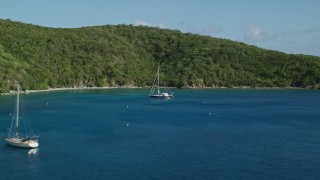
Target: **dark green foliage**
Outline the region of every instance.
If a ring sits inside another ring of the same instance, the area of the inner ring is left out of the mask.
[[[14,87],[15,82],[19,81],[24,89],[44,89],[57,87],[108,86],[148,86],[152,83],[158,64],[161,65],[162,86],[187,87],[234,87],[239,86],[262,87],[287,87],[320,88],[320,58],[314,56],[290,55],[279,52],[266,50],[234,41],[185,33],[175,30],[168,30],[149,27],[126,25],[111,25],[70,29],[54,28],[49,28],[5,20],[0,20],[0,92],[6,92]]]

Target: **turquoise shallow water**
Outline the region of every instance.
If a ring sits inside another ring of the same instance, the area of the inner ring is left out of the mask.
[[[149,89],[108,89],[110,90],[68,91],[22,95],[27,111],[27,115],[31,122],[35,133],[40,135],[40,146],[36,154],[28,155],[29,150],[11,147],[2,142],[0,144],[0,179],[320,179],[320,91],[306,90],[174,90],[175,99],[171,100],[162,100],[152,99],[147,96]],[[1,96],[0,101],[0,128],[4,134],[10,119],[14,96]]]

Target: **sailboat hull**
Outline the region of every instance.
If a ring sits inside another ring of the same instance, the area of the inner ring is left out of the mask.
[[[39,145],[37,141],[33,140],[25,140],[18,138],[8,138],[4,140],[9,144],[9,145],[17,147],[30,148],[37,148]]]
[[[150,95],[151,98],[166,99],[170,99],[173,98],[173,95],[170,95],[166,94],[168,95],[159,94],[157,95]]]

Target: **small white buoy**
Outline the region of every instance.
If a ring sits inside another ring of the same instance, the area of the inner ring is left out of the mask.
[[[13,113],[8,114],[11,116],[12,114]]]
[[[128,108],[128,106],[125,107]]]
[[[204,101],[203,103],[205,104],[207,102]]]
[[[208,114],[211,115],[211,112]]]
[[[130,124],[128,123],[125,125],[130,126]]]
[[[46,104],[48,107],[48,102]]]

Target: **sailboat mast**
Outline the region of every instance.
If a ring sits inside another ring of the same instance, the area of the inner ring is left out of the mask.
[[[158,94],[160,94],[159,86],[160,82],[159,78],[160,74],[159,76],[160,67],[159,65],[157,73],[158,75]]]
[[[17,102],[16,113],[16,121],[15,119],[16,123],[15,121],[16,129],[16,136],[18,136],[19,132],[19,95],[20,91],[19,93],[20,88],[19,90],[20,87],[18,83],[17,90],[17,100],[16,104]]]

